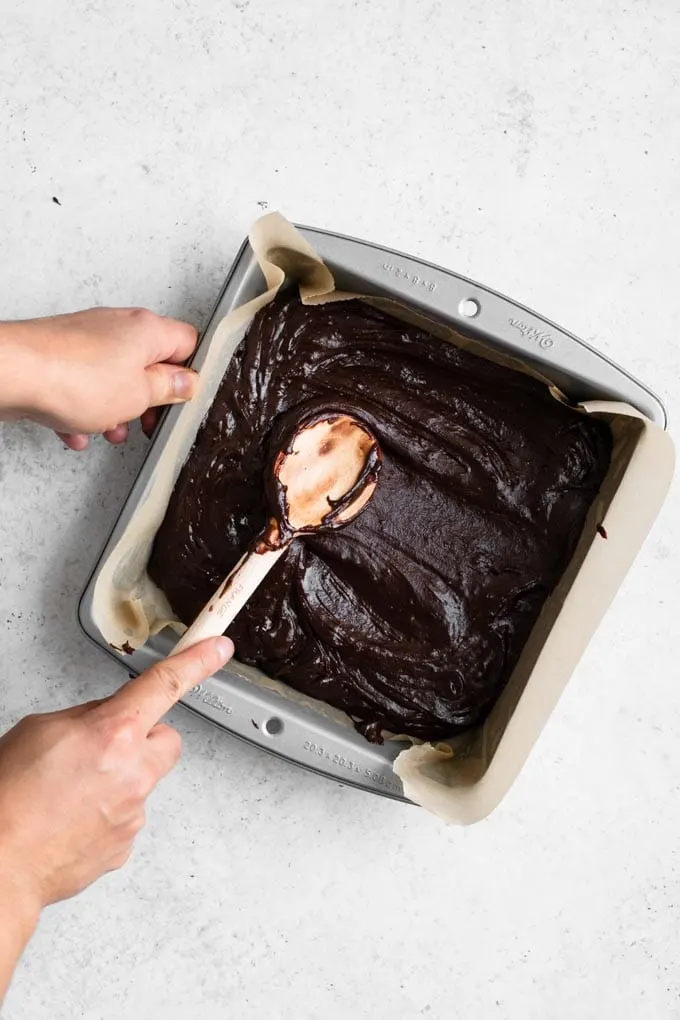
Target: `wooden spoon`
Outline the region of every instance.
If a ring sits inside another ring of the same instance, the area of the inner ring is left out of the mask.
[[[273,486],[266,486],[276,510],[267,525],[178,642],[171,654],[175,654],[206,638],[217,636],[223,633],[294,539],[301,535],[348,524],[365,508],[374,494],[382,457],[377,441],[365,425],[345,413],[320,412],[298,424],[290,440],[274,457],[272,472]]]

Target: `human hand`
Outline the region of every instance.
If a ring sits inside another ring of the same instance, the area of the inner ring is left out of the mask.
[[[196,373],[181,366],[196,347],[197,330],[188,324],[159,316],[145,309],[113,308],[94,308],[72,314],[1,324],[0,339],[12,354],[4,360],[11,364],[16,393],[11,395],[16,416],[23,416],[54,429],[71,449],[82,450],[88,445],[88,434],[103,433],[111,443],[125,442],[129,422],[140,416],[147,433],[153,426],[157,407],[187,401],[197,392],[198,378]]]
[[[0,739],[0,901],[10,895],[2,879],[9,879],[19,914],[38,914],[45,905],[74,895],[106,872],[121,867],[130,854],[135,837],[145,822],[144,803],[160,779],[177,763],[181,748],[180,734],[158,720],[195,684],[204,680],[222,666],[234,652],[231,640],[219,638],[208,640],[154,666],[125,685],[112,697],[55,713],[27,717]]]

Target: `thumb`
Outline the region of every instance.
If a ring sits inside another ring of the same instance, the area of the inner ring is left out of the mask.
[[[198,374],[190,369],[165,363],[157,363],[145,368],[149,391],[148,407],[153,407],[171,404],[182,403],[192,398],[198,390],[199,378]]]

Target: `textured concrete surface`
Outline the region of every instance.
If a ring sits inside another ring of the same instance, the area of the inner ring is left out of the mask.
[[[680,412],[677,267],[680,226],[678,7],[674,0],[486,2],[270,0],[117,0],[53,0],[30,4],[0,0],[0,315],[17,318],[102,303],[139,304],[202,321],[248,225],[264,208],[279,208],[292,218],[382,242],[454,268],[516,297],[591,341],[661,392],[676,422]],[[515,788],[492,819],[470,830],[448,829],[421,813],[331,785],[241,745],[178,710],[172,717],[185,739],[184,761],[156,794],[135,856],[126,870],[46,913],[4,1006],[4,1020],[290,1018],[585,1020],[615,1016],[649,1020],[680,1018],[680,691],[676,641],[680,557],[677,488]],[[68,455],[50,435],[21,425],[0,431],[0,718],[4,727],[34,709],[48,710],[112,691],[122,674],[77,634],[75,601],[145,450],[139,435],[122,451],[97,443],[87,456]]]

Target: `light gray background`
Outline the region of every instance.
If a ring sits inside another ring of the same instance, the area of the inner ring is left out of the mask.
[[[42,0],[0,0],[0,314],[10,319],[99,304],[140,304],[202,322],[249,223],[264,209],[278,208],[293,219],[370,239],[441,263],[511,295],[589,340],[659,390],[676,422],[680,400],[678,261],[680,222],[678,6],[675,0],[486,2],[271,0]],[[4,1006],[5,1020],[155,1020],[408,1018],[510,1020],[680,1017],[680,685],[674,634],[678,618],[678,495],[676,490],[510,797],[489,821],[469,830],[446,828],[423,813],[333,785],[246,748],[180,710],[172,715],[185,740],[184,760],[151,801],[148,826],[128,867],[76,899],[47,911]],[[145,450],[143,437],[118,450],[98,441],[87,455],[70,455],[49,435],[26,424],[0,432],[0,711],[3,727],[30,711],[57,708],[113,691],[122,673],[80,637],[74,622],[75,601]]]

